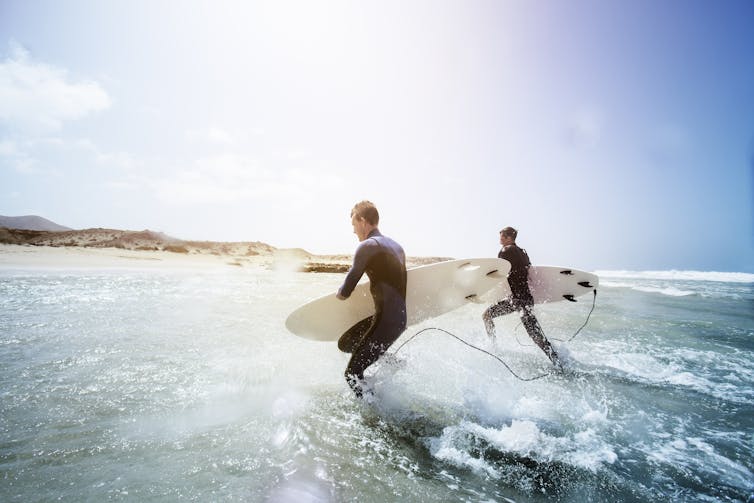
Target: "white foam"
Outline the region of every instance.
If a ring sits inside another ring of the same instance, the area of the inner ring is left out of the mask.
[[[611,447],[602,441],[600,435],[592,428],[561,436],[554,435],[542,432],[535,422],[528,420],[513,420],[510,424],[497,428],[483,426],[474,422],[464,421],[458,425],[445,428],[441,436],[430,441],[430,450],[433,456],[460,466],[465,466],[494,476],[495,470],[489,463],[470,455],[471,444],[469,434],[488,443],[497,450],[533,459],[539,462],[547,462],[560,461],[595,472],[605,464],[612,464],[617,460],[617,456]]]
[[[485,474],[493,478],[498,478],[500,476],[493,466],[481,459],[473,457],[469,453],[469,448],[465,439],[465,435],[459,435],[462,431],[456,426],[449,426],[444,429],[441,436],[429,440],[429,446],[430,452],[436,459],[444,461],[461,468],[468,468],[477,473]],[[461,443],[460,447],[455,444]]]
[[[754,274],[748,273],[732,272],[699,271],[687,270],[643,271],[617,270],[594,271],[599,276],[609,278],[644,279],[675,280],[690,281],[705,281],[739,283],[754,283]]]
[[[646,453],[649,460],[662,464],[666,464],[693,470],[698,473],[706,473],[725,483],[739,487],[749,486],[754,474],[746,467],[716,452],[713,446],[699,438],[675,438],[663,444],[653,444],[651,451]]]
[[[658,293],[669,296],[678,297],[693,295],[697,292],[687,290],[681,290],[677,288],[673,287],[665,287],[667,288],[644,286],[637,286],[632,289],[639,291],[647,293]]]
[[[642,276],[640,272],[633,275],[627,274],[617,277],[603,277],[600,283],[602,287],[611,288],[626,288],[645,293],[658,294],[674,297],[682,297],[696,295],[706,298],[717,298],[742,299],[751,295],[750,284],[743,281],[739,282],[731,281],[721,282],[711,278],[691,277],[667,277],[661,278],[650,275]]]
[[[546,442],[547,436],[540,431],[534,422],[526,420],[513,420],[510,426],[505,426],[500,429],[486,428],[474,423],[466,423],[465,426],[469,431],[481,438],[483,438],[502,450],[508,452],[514,452],[523,456],[536,456],[537,452]]]
[[[608,343],[592,345],[590,352],[578,355],[581,365],[591,365],[596,369],[642,381],[663,385],[667,384],[684,388],[715,397],[737,403],[748,403],[754,396],[751,386],[743,386],[739,383],[751,382],[754,370],[746,354],[733,353],[722,357],[714,352],[684,348],[656,348],[650,345],[643,348],[647,353],[638,352],[634,345],[615,341]],[[690,371],[690,362],[699,369]]]
[[[608,420],[607,419],[607,412],[603,410],[604,411],[594,410],[589,410],[582,416],[582,420],[584,423],[599,424],[606,424]]]

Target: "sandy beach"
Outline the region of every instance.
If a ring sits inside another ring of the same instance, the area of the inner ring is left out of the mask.
[[[329,257],[317,257],[298,251],[276,250],[264,255],[217,254],[211,253],[181,253],[159,250],[134,250],[114,248],[94,248],[74,246],[59,247],[5,244],[0,244],[0,268],[15,268],[20,269],[33,268],[72,269],[101,268],[150,269],[197,269],[220,268],[258,267],[310,272],[319,264],[322,269],[330,268],[326,272],[340,272],[348,267],[347,261]]]
[[[49,246],[6,244],[0,244],[0,268],[11,269],[46,268],[53,269],[195,269],[224,268],[260,268],[304,272],[327,272],[342,273],[347,271],[350,266],[352,257],[348,255],[314,255],[300,249],[272,249],[267,252],[250,255],[245,253],[222,253],[214,251],[204,251],[176,252],[161,250],[137,250],[118,248],[101,248],[77,246]],[[409,257],[406,266],[411,267],[440,261],[445,259],[436,257]]]
[[[189,254],[181,254],[163,251],[141,251],[110,248],[61,247],[0,244],[0,267],[9,268],[72,268],[76,269],[87,268],[195,268],[240,266],[245,265],[263,266],[271,262],[271,257],[248,257],[240,258],[229,256]]]

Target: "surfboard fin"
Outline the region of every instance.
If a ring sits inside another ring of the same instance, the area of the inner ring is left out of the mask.
[[[569,275],[573,275],[573,274],[572,270],[568,269],[566,270],[564,270],[560,271],[560,274]]]
[[[504,278],[505,276],[501,273],[499,269],[494,269],[486,273],[486,276],[490,278]]]
[[[583,282],[578,282],[579,285],[586,288],[593,288],[593,285],[588,281],[581,281]]]
[[[566,294],[562,297],[571,302],[577,302],[574,295],[572,294]]]

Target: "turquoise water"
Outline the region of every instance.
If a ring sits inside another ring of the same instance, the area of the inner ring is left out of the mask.
[[[589,323],[572,341],[566,342],[584,322],[592,306],[591,297],[536,308],[543,329],[567,358],[568,372],[551,375],[546,357],[533,346],[516,318],[501,320],[495,345],[486,339],[480,317],[485,306],[473,304],[408,330],[399,343],[423,328],[440,327],[500,356],[520,377],[547,376],[530,382],[520,381],[497,361],[438,331],[425,331],[368,374],[377,399],[369,405],[354,400],[341,375],[348,359],[334,345],[292,337],[284,328],[285,316],[301,303],[336,289],[343,275],[290,273],[231,267],[224,271],[190,273],[125,270],[0,270],[0,501],[492,501],[746,501],[754,490],[754,276],[661,272],[650,273],[600,272],[601,284]]]

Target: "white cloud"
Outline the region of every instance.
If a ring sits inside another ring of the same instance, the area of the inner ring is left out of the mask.
[[[139,160],[134,158],[132,155],[125,153],[106,153],[96,152],[96,161],[101,165],[107,167],[116,167],[128,171],[132,171],[138,168],[142,164]]]
[[[14,155],[18,153],[18,150],[16,146],[15,142],[8,140],[0,141],[0,156],[9,157]]]
[[[208,204],[224,204],[245,201],[266,201],[286,198],[300,202],[311,200],[323,194],[339,190],[343,187],[344,181],[336,175],[329,173],[323,165],[273,169],[256,159],[242,155],[226,154],[197,160],[191,168],[176,172],[171,176],[163,176],[159,178],[149,177],[142,178],[140,184],[154,192],[157,198],[164,202],[177,205]]]
[[[197,130],[191,130],[186,133],[186,137],[191,141],[196,141],[207,142],[212,144],[227,145],[232,145],[237,143],[237,138],[232,134],[226,130],[216,126],[212,126],[207,129]]]
[[[205,128],[193,129],[186,131],[185,136],[191,142],[209,144],[222,147],[235,146],[235,147],[242,146],[265,134],[263,129],[258,127],[252,128],[234,128],[230,130],[216,125]]]
[[[9,167],[21,174],[36,174],[41,172],[37,166],[37,161],[26,153],[23,147],[13,140],[4,140],[0,142],[0,158],[3,161],[0,166]]]
[[[11,165],[15,171],[21,174],[32,175],[41,174],[45,172],[37,167],[38,164],[36,160],[28,157],[19,157],[11,161]]]
[[[215,143],[224,144],[233,144],[234,140],[232,136],[226,131],[216,127],[211,127],[208,132],[208,138],[211,142]]]
[[[135,171],[140,165],[139,161],[127,153],[106,153],[101,151],[93,141],[87,138],[76,138],[67,140],[54,136],[41,136],[23,139],[19,138],[7,139],[0,141],[0,166],[12,168],[18,173],[26,175],[61,176],[65,173],[96,164],[105,168],[117,168],[124,171]]]
[[[32,60],[28,52],[18,44],[11,42],[10,47],[10,55],[0,63],[0,121],[7,122],[16,129],[37,131],[52,131],[60,129],[64,121],[75,120],[94,112],[108,108],[111,102],[108,95],[96,81],[76,80],[69,75],[67,70]]]

